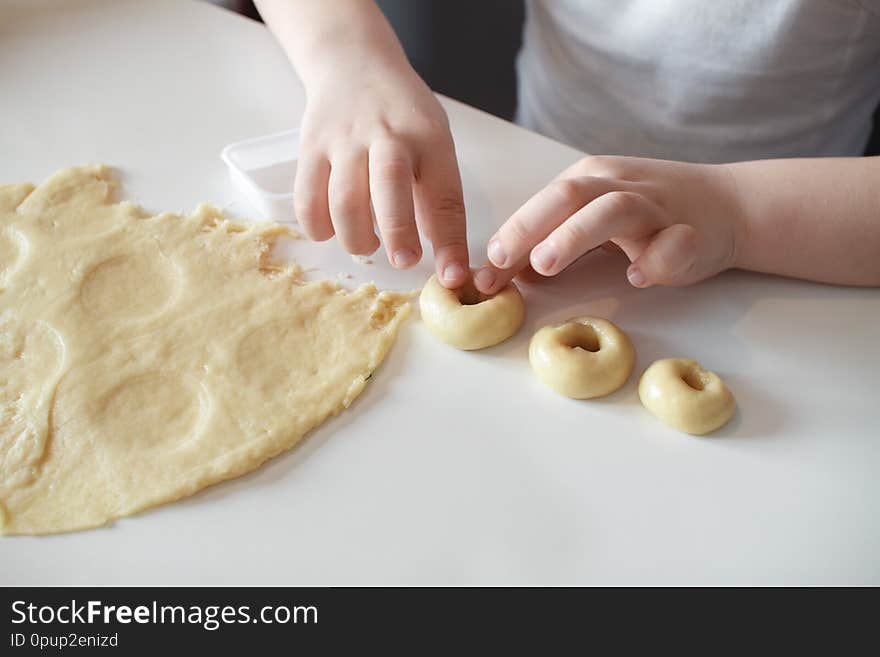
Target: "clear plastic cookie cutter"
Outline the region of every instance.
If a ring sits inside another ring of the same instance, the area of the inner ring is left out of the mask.
[[[299,130],[291,130],[241,141],[227,145],[221,152],[221,158],[228,168],[231,180],[241,193],[264,218],[284,222],[295,222],[293,207],[293,193],[297,164],[299,140]]]

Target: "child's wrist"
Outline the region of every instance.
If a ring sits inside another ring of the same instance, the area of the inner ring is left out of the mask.
[[[408,60],[397,42],[388,43],[371,39],[364,40],[356,37],[345,41],[336,38],[330,39],[325,36],[316,38],[299,55],[294,63],[307,92],[326,86],[327,83],[338,84],[347,80],[358,81],[368,76],[370,77],[394,74],[411,69]]]
[[[749,209],[747,201],[748,192],[742,178],[738,175],[740,163],[717,165],[723,173],[728,190],[728,213],[731,226],[732,242],[730,250],[729,268],[748,269],[750,246],[749,246],[751,230],[750,225]]]
[[[340,52],[316,59],[315,63],[304,67],[298,72],[305,88],[307,96],[311,96],[329,88],[332,93],[344,95],[346,91],[363,85],[367,78],[377,78],[383,80],[405,74],[411,74],[412,70],[407,60],[356,48],[346,48],[346,52]]]

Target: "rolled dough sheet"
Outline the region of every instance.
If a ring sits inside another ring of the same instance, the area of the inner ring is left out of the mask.
[[[350,293],[331,281],[305,282],[298,267],[270,265],[269,250],[285,229],[278,224],[239,225],[226,220],[218,210],[202,204],[192,216],[148,215],[129,202],[112,203],[113,186],[105,166],[60,170],[36,188],[29,184],[0,186],[0,526],[4,534],[41,534],[84,529],[192,494],[209,485],[251,471],[270,458],[292,447],[311,429],[352,403],[383,359],[408,311],[410,295],[378,291],[370,284]]]

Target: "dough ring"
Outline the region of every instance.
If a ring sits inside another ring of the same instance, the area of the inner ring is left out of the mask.
[[[697,361],[690,359],[669,358],[656,361],[642,375],[639,385],[639,396],[644,406],[661,421],[686,433],[701,435],[711,432],[725,424],[732,416],[736,407],[735,399],[721,378],[713,372],[702,369]]]
[[[577,399],[587,399],[608,395],[622,386],[631,374],[635,359],[635,351],[629,338],[613,323],[605,319],[590,317],[579,317],[561,324],[546,326],[537,331],[530,342],[529,357],[532,368],[541,382],[560,394]]]
[[[513,281],[492,297],[479,292],[470,280],[457,290],[450,290],[442,286],[434,275],[427,281],[420,295],[420,309],[422,320],[433,335],[440,340],[461,350],[478,350],[495,345],[511,337],[522,325],[525,312],[523,298]]]

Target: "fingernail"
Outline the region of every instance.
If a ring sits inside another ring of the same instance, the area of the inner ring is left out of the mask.
[[[459,263],[452,263],[447,265],[446,265],[442,272],[442,278],[444,283],[452,285],[461,282],[465,276],[465,270]]]
[[[531,253],[531,262],[534,268],[541,273],[548,272],[554,265],[557,259],[556,250],[550,245],[545,243],[537,246]]]
[[[646,280],[644,276],[640,270],[631,266],[627,272],[627,276],[629,281],[633,286],[638,287],[642,287],[646,284]]]
[[[406,248],[395,251],[392,257],[392,263],[395,268],[407,268],[415,265],[418,259],[416,254],[412,249]]]
[[[474,277],[474,282],[477,288],[483,291],[490,289],[494,284],[496,280],[496,275],[491,269],[483,268],[478,270]]]
[[[497,238],[493,238],[488,245],[488,255],[493,264],[498,267],[503,267],[506,261],[507,256],[500,242]]]

